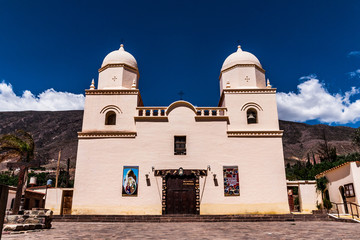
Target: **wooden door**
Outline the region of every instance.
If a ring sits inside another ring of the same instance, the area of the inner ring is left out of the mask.
[[[167,183],[166,206],[166,214],[196,214],[196,199],[195,184],[196,176],[168,176],[167,179]]]
[[[70,215],[71,213],[72,203],[73,191],[71,190],[63,190],[62,202],[61,207],[61,215]]]
[[[294,200],[293,194],[293,190],[292,188],[288,188],[288,200],[290,211],[290,212],[294,212],[295,211]]]

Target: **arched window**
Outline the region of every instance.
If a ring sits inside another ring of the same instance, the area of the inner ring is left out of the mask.
[[[116,125],[116,113],[114,111],[110,111],[106,113],[105,120],[105,125]]]
[[[257,111],[255,109],[251,108],[247,110],[247,123],[250,124],[254,124],[258,122],[257,115]]]

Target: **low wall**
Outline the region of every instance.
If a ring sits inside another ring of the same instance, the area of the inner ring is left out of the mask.
[[[25,210],[23,215],[6,215],[4,221],[4,226],[3,230],[6,231],[18,231],[38,229],[50,229],[53,216],[53,212],[51,210],[45,209],[39,209],[37,210]]]

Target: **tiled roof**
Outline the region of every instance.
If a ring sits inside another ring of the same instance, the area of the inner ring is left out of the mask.
[[[337,166],[322,172],[316,175],[315,178],[318,179],[324,176],[325,176],[325,174],[329,172],[342,167],[354,162],[359,163],[360,163],[360,161],[349,161],[351,162],[346,162]]]

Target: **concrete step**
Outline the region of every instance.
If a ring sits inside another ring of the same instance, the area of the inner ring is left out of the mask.
[[[326,214],[286,214],[252,215],[184,215],[178,214],[180,215],[138,215],[134,216],[126,215],[63,215],[65,216],[55,215],[53,217],[53,221],[56,222],[227,222],[250,222],[273,221],[327,221],[332,219]]]
[[[348,222],[360,223],[360,218],[359,218],[355,216],[354,217],[349,214],[340,214],[340,216],[337,214],[330,214],[328,215],[332,218],[330,219],[336,219],[337,221]]]

